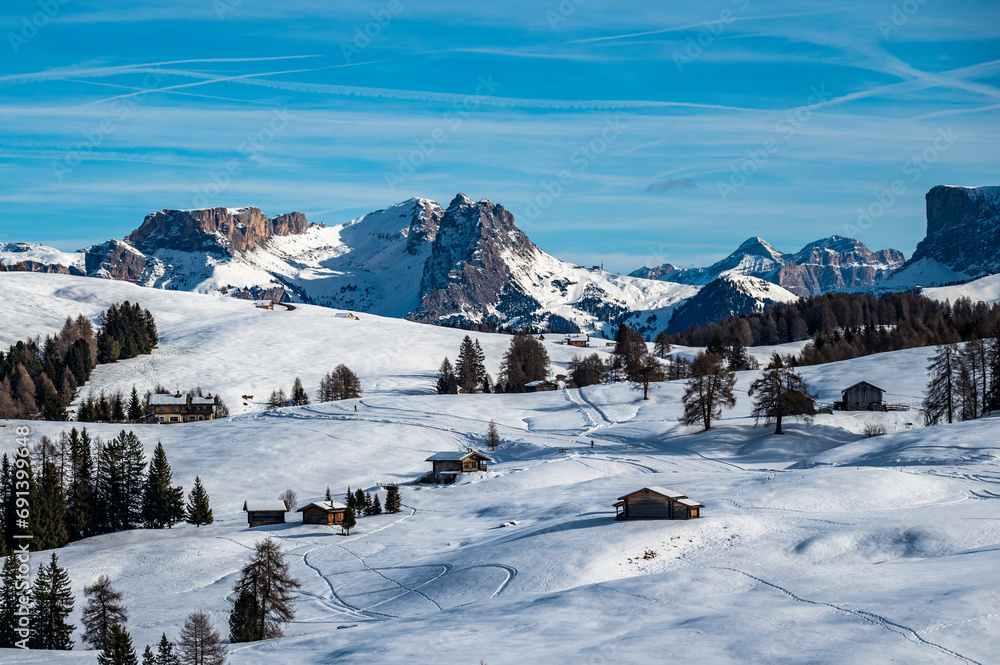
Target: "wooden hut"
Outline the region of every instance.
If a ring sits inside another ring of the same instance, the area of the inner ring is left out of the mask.
[[[302,524],[338,525],[342,523],[347,506],[335,501],[324,501],[320,502],[313,502],[295,511],[302,513]]]
[[[700,517],[700,510],[703,505],[678,492],[657,486],[646,487],[621,497],[614,505],[616,509],[616,519],[621,520],[648,519],[691,519]]]
[[[264,525],[285,523],[285,515],[287,508],[284,502],[280,500],[253,501],[249,500],[244,503],[243,510],[248,516],[248,523],[250,528]]]
[[[431,482],[448,484],[453,483],[459,474],[467,472],[483,471],[487,470],[487,463],[493,461],[492,459],[469,448],[466,452],[439,452],[425,459],[432,463],[432,470],[426,478]]]
[[[873,411],[882,410],[884,403],[884,390],[866,381],[861,381],[847,388],[842,391],[842,400],[834,405],[835,409],[847,411],[857,411],[862,410]]]

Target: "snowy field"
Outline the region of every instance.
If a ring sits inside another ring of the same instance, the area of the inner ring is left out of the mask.
[[[77,625],[83,587],[105,573],[126,596],[131,634],[139,649],[165,633],[174,640],[187,613],[201,607],[225,636],[233,583],[254,542],[266,534],[278,538],[301,585],[294,621],[280,640],[233,647],[231,664],[362,663],[642,663],[676,661],[709,665],[747,663],[1000,663],[1000,418],[923,429],[919,411],[821,415],[811,424],[789,423],[782,438],[753,425],[746,390],[756,372],[739,373],[739,404],[708,434],[680,425],[682,381],[657,384],[646,403],[625,384],[529,395],[432,395],[433,376],[444,354],[453,357],[464,333],[362,314],[360,321],[336,318],[333,310],[300,306],[293,312],[255,310],[248,304],[212,296],[144,289],[120,282],[24,273],[0,274],[0,344],[57,331],[66,315],[95,315],[113,301],[137,300],[156,315],[162,342],[153,355],[98,368],[92,382],[103,387],[198,386],[222,392],[235,416],[213,423],[133,427],[149,451],[162,440],[178,483],[189,489],[197,473],[210,494],[217,522],[207,527],[110,534],[69,545],[58,552],[77,592]],[[245,499],[273,499],[288,486],[297,491],[300,504],[350,487],[376,490],[376,482],[410,482],[429,468],[424,458],[434,452],[480,446],[489,419],[496,419],[504,442],[487,472],[466,475],[454,486],[404,486],[402,513],[362,518],[348,538],[327,527],[301,525],[293,512],[288,524],[248,530],[240,507]],[[888,390],[887,401],[916,406],[922,398],[928,349],[915,349],[804,369],[803,373],[823,402],[839,398],[839,390],[863,378]],[[263,412],[262,397],[299,375],[310,390],[340,361],[356,370],[366,391],[363,399]],[[702,520],[616,523],[612,505],[619,496],[648,485],[666,485],[704,503]],[[97,656],[78,645],[74,653],[0,651],[1,663],[95,663]],[[478,334],[494,376],[509,337]],[[0,451],[13,451],[13,422],[0,421]],[[67,424],[31,423],[34,437],[58,435]],[[577,350],[549,343],[553,364],[561,367]],[[882,422],[890,434],[867,440],[861,433],[866,422]],[[90,425],[91,433],[114,437],[121,425]],[[762,360],[775,349],[754,349]],[[240,394],[255,395],[244,408]]]

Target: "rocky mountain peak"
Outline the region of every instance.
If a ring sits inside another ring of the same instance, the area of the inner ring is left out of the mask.
[[[1000,244],[1000,187],[967,187],[940,185],[932,188],[926,195],[926,236],[918,245],[913,255],[904,268],[922,260],[932,260],[969,277],[975,277],[1000,272],[1000,254],[996,251]]]
[[[222,207],[193,210],[163,210],[147,215],[141,226],[125,238],[127,242],[147,255],[162,249],[216,253],[245,252],[264,244],[272,237],[303,233],[309,227],[304,213],[293,212],[269,218],[257,207],[227,208]]]

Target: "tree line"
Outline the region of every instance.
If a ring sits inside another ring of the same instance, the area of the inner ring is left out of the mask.
[[[990,338],[972,340],[963,344],[952,343],[937,346],[928,366],[928,382],[923,403],[924,424],[933,425],[944,422],[950,423],[976,419],[995,410],[1000,410],[1000,324]]]
[[[5,353],[0,350],[0,419],[17,419],[67,420],[67,406],[73,401],[80,386],[84,385],[97,365],[149,353],[158,341],[155,320],[149,311],[127,301],[120,304],[113,304],[98,317],[99,327],[96,333],[90,321],[81,314],[75,319],[67,318],[60,332],[54,335],[17,342]]]
[[[713,343],[731,346],[736,342],[743,346],[769,345],[812,339],[795,361],[799,365],[812,365],[849,359],[882,352],[987,338],[1000,320],[1000,304],[988,305],[963,297],[953,303],[936,301],[914,292],[876,294],[827,293],[796,302],[768,306],[763,311],[728,317],[721,322],[691,327],[682,333],[665,336],[670,343],[694,346],[707,346]]]
[[[23,465],[19,457],[17,468],[5,453],[0,460],[0,552],[14,549],[15,534],[19,529],[15,483],[19,475],[29,488],[28,502],[30,509],[27,531],[32,534],[31,546],[33,550],[55,549],[68,543],[99,534],[141,528],[169,528],[181,520],[198,526],[212,523],[213,518],[208,495],[197,477],[185,505],[183,487],[173,485],[172,472],[163,445],[158,442],[147,465],[142,443],[134,433],[123,431],[116,437],[107,441],[89,435],[86,429],[73,428],[68,434],[64,432],[56,443],[43,436]]]
[[[321,379],[317,396],[317,402],[328,402],[349,399],[356,399],[361,397],[363,392],[359,378],[346,364],[339,364],[333,371],[328,373]],[[290,392],[286,393],[283,387],[273,390],[266,403],[267,410],[290,406],[302,406],[310,403],[310,398],[300,378],[296,377],[293,382]]]

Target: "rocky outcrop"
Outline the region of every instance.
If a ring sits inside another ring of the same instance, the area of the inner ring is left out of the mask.
[[[1000,186],[976,187],[936,186],[925,195],[927,221],[926,236],[918,245],[907,266],[926,259],[935,261],[958,273],[971,277],[1000,273],[1000,194]]]
[[[720,321],[728,317],[762,310],[769,305],[796,301],[798,298],[789,291],[771,282],[749,276],[725,276],[709,283],[694,296],[686,300],[674,310],[666,330],[670,333],[681,333],[693,326]]]
[[[652,268],[645,267],[630,274],[635,276],[693,285],[708,284],[724,276],[743,275],[757,277],[776,284],[800,296],[809,296],[842,289],[869,287],[904,264],[904,258],[900,250],[888,249],[873,251],[857,240],[836,235],[809,244],[795,254],[783,254],[759,237],[750,238],[726,258],[706,268],[679,269],[669,263]]]
[[[440,220],[430,256],[424,266],[420,290],[421,298],[420,307],[407,318],[419,321],[439,323],[450,321],[482,321],[490,318],[490,307],[522,309],[526,306],[525,298],[533,300],[517,287],[507,260],[512,256],[528,260],[538,250],[522,231],[516,228],[513,215],[502,206],[485,200],[474,202],[463,194],[458,194],[449,205]]]
[[[411,255],[416,256],[421,252],[424,245],[432,242],[436,239],[443,211],[436,202],[424,199],[416,199],[414,213],[407,231],[407,252]]]
[[[192,252],[199,251],[213,253],[247,252],[266,243],[271,237],[300,234],[309,227],[304,213],[293,212],[269,218],[256,206],[235,209],[217,208],[193,210],[163,210],[146,216],[141,226],[125,238],[127,242],[144,253],[151,254],[162,249]]]
[[[86,273],[90,276],[133,282],[140,281],[147,263],[147,257],[141,252],[130,245],[118,240],[110,240],[104,243],[92,246],[84,250],[85,256]]]

